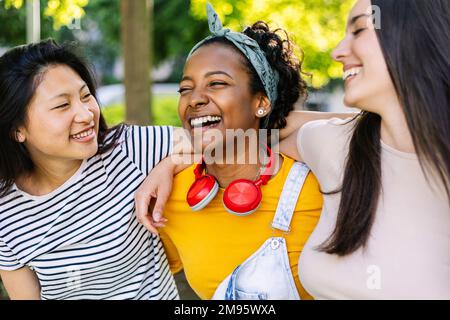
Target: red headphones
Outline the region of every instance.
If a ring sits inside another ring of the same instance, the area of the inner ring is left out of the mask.
[[[270,159],[266,168],[258,180],[254,181],[246,179],[239,179],[231,182],[225,190],[223,197],[223,204],[227,211],[233,214],[241,216],[250,214],[257,210],[262,199],[261,186],[267,184],[271,176],[273,157],[271,149],[267,145],[267,149]],[[216,179],[212,175],[206,174],[203,175],[206,166],[202,158],[202,162],[198,164],[194,170],[195,180],[191,186],[187,194],[187,202],[193,211],[198,211],[207,206],[216,195],[219,189],[219,185]]]

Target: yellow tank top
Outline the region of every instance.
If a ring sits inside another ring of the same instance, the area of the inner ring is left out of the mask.
[[[262,201],[258,210],[247,216],[236,216],[227,212],[223,206],[222,201],[224,189],[220,189],[217,195],[207,207],[197,213],[191,210],[186,201],[186,195],[190,186],[194,181],[194,165],[184,170],[174,177],[173,192],[165,207],[164,214],[168,221],[165,227],[160,229],[161,236],[166,250],[171,269],[175,273],[184,268],[187,279],[190,285],[201,299],[211,299],[217,287],[237,266],[243,262],[253,253],[271,236],[282,236],[282,231],[272,231],[271,225],[283,186],[294,160],[282,155],[284,161],[279,171],[266,185],[262,186]],[[317,181],[313,174],[309,173],[299,197],[291,223],[291,232],[283,236],[286,240],[290,265],[298,291],[302,299],[311,299],[310,295],[304,290],[299,281],[297,268],[299,257],[305,243],[318,221],[322,206],[322,198]]]

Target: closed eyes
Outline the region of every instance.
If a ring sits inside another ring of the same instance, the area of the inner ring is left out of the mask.
[[[355,36],[356,36],[362,32],[363,31],[367,29],[368,28],[362,28],[358,29],[355,31],[351,33]]]
[[[219,81],[213,81],[208,84],[209,87],[224,86],[228,85],[228,83]],[[177,91],[180,95],[181,94],[186,91],[193,89],[189,87],[182,87],[177,90]]]

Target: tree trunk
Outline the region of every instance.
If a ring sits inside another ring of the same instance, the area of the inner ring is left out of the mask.
[[[153,7],[152,0],[121,0],[121,32],[124,63],[124,77],[125,93],[126,115],[126,122],[130,124],[144,125],[148,125],[152,123],[151,108],[151,82],[150,77],[152,56],[151,43],[151,23]]]

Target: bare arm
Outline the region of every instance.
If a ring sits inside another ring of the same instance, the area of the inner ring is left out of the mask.
[[[163,217],[164,207],[172,191],[173,176],[201,159],[201,143],[200,150],[194,151],[188,130],[179,127],[175,127],[173,133],[173,147],[172,154],[161,161],[154,167],[135,193],[135,198],[136,218],[142,224],[153,234],[159,234],[157,228],[164,226],[167,219]]]
[[[297,139],[298,133],[301,127],[308,122],[316,120],[328,119],[335,118],[345,119],[353,117],[358,113],[337,113],[325,112],[303,111],[292,111],[287,118],[287,123],[286,127],[280,130],[280,138],[279,151],[284,154],[298,161],[302,161],[301,155],[299,154],[297,146]]]
[[[173,180],[174,175],[188,167],[194,162],[198,162],[201,155],[201,150],[193,150],[190,136],[188,132],[181,128],[174,128],[174,143],[172,155],[161,161],[150,173],[135,193],[135,198],[136,216],[139,222],[143,224],[148,230],[154,234],[158,234],[157,227],[163,227],[167,221],[163,216],[164,207],[171,193]],[[304,124],[310,121],[336,117],[345,119],[355,115],[352,113],[336,113],[303,111],[292,111],[287,118],[287,125],[284,129],[280,130],[280,136],[281,142],[279,148],[281,152],[294,159],[301,161],[300,156],[297,151],[296,139],[299,128]]]
[[[287,123],[286,127],[280,130],[280,140],[282,140],[293,134],[305,124],[310,121],[326,119],[337,118],[346,119],[354,116],[358,113],[337,113],[327,112],[307,111],[301,110],[303,111],[294,111],[290,112],[287,118]]]
[[[40,285],[38,279],[36,275],[32,270],[27,267],[22,268],[14,271],[8,271],[0,270],[0,275],[6,290],[11,300],[40,300]]]
[[[160,162],[157,166],[153,168],[149,175],[143,182],[137,190],[135,194],[136,219],[148,229],[152,234],[159,234],[156,227],[163,227],[167,221],[163,216],[164,207],[172,191],[173,176],[191,165],[188,163],[178,162],[180,161],[176,154],[167,157]]]

